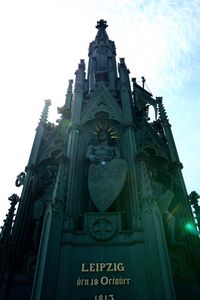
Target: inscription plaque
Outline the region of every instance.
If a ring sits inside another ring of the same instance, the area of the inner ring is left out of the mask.
[[[117,290],[121,287],[128,286],[132,283],[132,279],[127,275],[127,268],[124,262],[90,262],[88,263],[82,263],[79,267],[79,275],[76,279],[76,284],[77,288],[86,287],[91,290],[90,297],[86,299],[103,300],[112,300],[121,299],[117,295]],[[113,287],[115,287],[115,292],[114,294]],[[107,289],[111,287],[113,289]],[[99,291],[98,295],[96,291]],[[107,291],[110,293],[105,293]]]

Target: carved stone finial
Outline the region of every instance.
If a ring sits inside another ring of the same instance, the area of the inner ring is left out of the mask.
[[[125,58],[120,58],[120,64],[124,64],[125,66]]]
[[[17,194],[13,194],[7,199],[10,200],[14,205],[17,204],[19,201],[19,196]]]
[[[53,103],[51,103],[51,99],[45,99],[44,101],[47,106],[49,106]]]
[[[132,78],[132,81],[135,85],[136,81],[136,78]]]
[[[98,29],[102,28],[100,29],[106,29],[108,27],[107,23],[108,22],[102,19],[99,21],[97,21],[97,23],[96,28]]]
[[[141,77],[142,81],[142,86],[144,89],[146,79],[145,78],[144,76]]]
[[[80,64],[79,62],[78,69],[80,70],[81,69],[85,70],[85,60],[84,59],[80,59]]]
[[[9,209],[6,219],[4,221],[4,226],[3,224],[2,230],[0,236],[0,240],[6,243],[9,242],[10,238],[10,236],[12,229],[14,216],[15,208],[16,204],[18,203],[20,199],[17,194],[13,194],[7,199],[10,201],[11,201],[10,209]]]
[[[196,215],[196,218],[199,229],[200,231],[200,207],[199,202],[200,196],[196,191],[192,191],[189,195],[188,197]]]
[[[69,120],[71,117],[71,107],[73,92],[72,93],[73,84],[73,80],[71,79],[70,78],[67,91],[66,98],[64,106],[60,107],[57,107],[57,112],[62,115],[61,118],[64,118]]]
[[[188,195],[190,196],[188,196],[190,201],[192,205],[198,204],[198,199],[200,199],[200,195],[195,191],[193,191]]]
[[[25,174],[26,173],[22,172],[18,175],[17,176],[15,183],[16,187],[19,187],[24,184],[25,180]]]

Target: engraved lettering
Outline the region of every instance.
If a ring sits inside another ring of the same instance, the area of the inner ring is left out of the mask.
[[[100,272],[101,272],[105,269],[106,265],[105,263],[100,263]]]
[[[113,271],[112,267],[112,263],[107,263],[107,271]],[[114,263],[114,265],[115,265],[115,264]]]
[[[95,269],[96,264],[95,263],[91,263],[90,266],[89,272],[90,271],[91,272],[95,272],[96,271],[96,267]]]
[[[101,295],[96,295],[94,296],[94,300],[115,300],[115,296],[111,294],[112,295],[105,295],[99,294]]]
[[[117,270],[120,271],[125,271],[125,268],[123,263],[118,263],[117,266]]]
[[[83,263],[82,262],[81,272],[88,272],[89,270],[85,268],[85,264]]]
[[[102,272],[106,271],[107,272],[124,272],[125,270],[125,268],[124,263],[91,263],[85,264],[87,263],[82,263],[81,266],[81,272]]]
[[[89,284],[89,279],[81,279],[79,276],[77,279],[76,285],[79,286],[86,286],[84,285],[88,286]]]
[[[108,283],[108,278],[106,276],[102,276],[104,277],[101,277],[101,284],[103,285],[107,285]]]
[[[132,279],[128,278],[124,278],[120,277],[119,278],[113,277],[114,278],[109,278],[106,276],[102,276],[100,280],[100,284],[104,286],[109,285],[130,285],[130,280]]]

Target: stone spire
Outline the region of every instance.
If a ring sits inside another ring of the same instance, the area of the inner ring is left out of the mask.
[[[72,91],[73,80],[71,78],[69,81],[68,88],[66,96],[65,106],[67,109],[71,109],[72,95],[73,94]]]
[[[38,126],[36,130],[36,132],[32,148],[28,164],[28,166],[34,166],[36,162],[40,146],[42,138],[42,137],[44,130],[44,125],[46,124],[48,116],[48,111],[50,104],[51,106],[51,101],[49,98],[48,100],[44,100],[45,104],[42,112]]]
[[[156,97],[156,99],[158,106],[160,118],[161,119],[165,135],[168,145],[170,154],[172,161],[173,162],[177,164],[182,168],[182,164],[180,162],[174,139],[172,133],[171,129],[171,125],[169,122],[169,120],[164,106],[162,97]]]
[[[116,86],[117,73],[116,64],[116,50],[115,45],[113,41],[109,40],[106,30],[108,26],[106,21],[102,20],[99,20],[96,27],[98,30],[95,40],[90,44],[89,49],[89,59],[88,72],[89,88],[89,92],[95,89],[98,84],[104,82],[108,86],[110,90],[115,90]]]
[[[72,101],[73,93],[72,89],[73,85],[73,80],[70,79],[69,82],[67,91],[66,98],[64,106],[61,107],[57,107],[57,111],[60,115],[61,113],[61,118],[64,119],[71,119],[71,113]]]
[[[105,29],[108,27],[107,23],[108,22],[101,19],[102,20],[98,21],[96,27],[98,30],[95,41],[99,41],[98,42],[102,41],[107,42],[105,41],[109,40],[108,36]]]
[[[78,92],[76,91],[80,91],[84,88],[85,78],[85,63],[84,59],[81,59],[79,65],[78,63],[78,68],[75,73],[76,77],[75,82],[75,91]]]
[[[47,121],[48,115],[48,111],[50,104],[51,106],[51,100],[49,99],[44,100],[45,103],[44,108],[42,112],[39,124],[42,124],[40,123],[45,124]]]
[[[10,239],[12,228],[14,216],[15,209],[16,205],[19,201],[19,198],[15,193],[8,198],[9,201],[11,201],[11,205],[9,211],[7,215],[7,217],[4,221],[4,226],[3,224],[1,234],[0,236],[0,240],[8,243]]]

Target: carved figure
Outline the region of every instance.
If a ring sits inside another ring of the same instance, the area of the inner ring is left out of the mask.
[[[166,210],[163,214],[165,225],[166,232],[168,239],[169,242],[174,245],[181,246],[186,244],[182,241],[180,241],[180,237],[179,235],[179,240],[177,240],[176,235],[176,218],[171,212],[167,211]]]
[[[98,139],[97,144],[90,144],[87,149],[86,156],[91,162],[89,169],[88,178],[88,186],[91,198],[99,211],[103,212],[107,210],[115,200],[121,191],[125,181],[127,166],[126,161],[120,158],[120,151],[118,146],[111,144],[109,137],[110,137],[109,132],[105,130],[101,130],[97,136]]]
[[[176,220],[173,214],[168,211],[165,211],[164,213],[164,217],[166,228],[167,234],[170,242],[175,244],[176,243],[175,232],[175,224]]]
[[[43,217],[48,199],[48,194],[50,193],[52,184],[54,182],[55,178],[56,170],[57,170],[56,166],[52,165],[47,165],[44,169],[41,175],[38,179],[37,183],[37,187],[39,191],[39,196],[35,202],[34,201],[33,210],[33,218],[35,226],[34,228],[33,239],[33,247],[35,251],[37,250],[42,221],[42,217]]]
[[[99,163],[103,164],[115,158],[120,158],[120,151],[118,147],[116,146],[112,146],[110,142],[109,141],[109,137],[107,132],[102,130],[98,135],[98,143],[95,145],[90,144],[88,147],[87,151],[86,156],[92,163]]]

